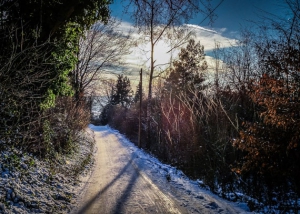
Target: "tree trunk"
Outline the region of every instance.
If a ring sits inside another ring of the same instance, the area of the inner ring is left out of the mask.
[[[152,85],[154,69],[154,48],[155,44],[154,39],[154,22],[153,24],[154,18],[154,9],[152,6],[151,11],[151,22],[150,26],[151,28],[150,32],[151,48],[151,60],[150,69],[149,86],[148,91],[147,110],[147,116],[146,114],[147,122],[147,139],[146,148],[150,148],[151,137],[150,126],[151,107],[152,91]]]
[[[141,68],[140,75],[140,86],[139,97],[140,95],[139,99],[140,97],[139,110],[139,126],[138,141],[138,147],[141,148],[141,120],[142,104],[142,70]]]

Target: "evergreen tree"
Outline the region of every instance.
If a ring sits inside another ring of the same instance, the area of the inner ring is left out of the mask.
[[[170,74],[166,82],[165,87],[167,91],[172,91],[176,93],[180,91],[183,91],[200,89],[204,80],[204,76],[203,71],[207,70],[207,64],[204,60],[205,55],[204,52],[204,47],[198,41],[196,44],[194,39],[190,39],[188,44],[186,48],[182,48],[179,54],[179,59],[174,62],[173,65],[174,66],[171,70]]]
[[[120,75],[118,75],[118,77],[117,81],[111,101],[113,106],[114,105],[121,104],[123,108],[124,107],[128,107],[130,105],[132,98],[132,91],[130,83],[130,81],[127,76],[123,76],[122,74]]]
[[[106,125],[108,124],[110,119],[111,119],[112,108],[112,104],[109,102],[108,104],[104,106],[102,110],[100,116],[99,114],[100,122],[102,125]]]
[[[136,92],[134,97],[133,101],[136,103],[140,101],[140,94],[142,94],[142,97],[144,95],[143,90],[141,86],[141,84],[140,82],[137,86]]]

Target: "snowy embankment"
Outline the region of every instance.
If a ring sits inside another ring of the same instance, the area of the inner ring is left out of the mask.
[[[131,157],[133,157],[131,163],[145,180],[150,179],[149,183],[152,183],[167,195],[174,199],[177,203],[190,213],[248,213],[249,209],[245,203],[235,203],[227,201],[221,198],[207,190],[201,188],[202,182],[198,180],[191,180],[180,171],[173,167],[162,163],[157,159],[138,148],[121,134],[119,132],[108,127],[101,127],[90,125],[90,128],[95,131],[102,131],[104,130],[117,136],[118,140],[128,151]]]
[[[93,139],[92,132],[89,130],[81,136],[80,144],[77,145],[77,152],[64,156],[57,156],[55,160],[47,161],[43,161],[30,154],[25,154],[15,148],[0,152],[0,213],[66,213],[70,211],[72,200],[80,188],[77,175],[88,172],[92,165],[91,159],[93,151]]]

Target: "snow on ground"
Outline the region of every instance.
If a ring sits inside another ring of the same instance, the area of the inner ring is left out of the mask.
[[[78,184],[77,174],[84,174],[90,171],[92,165],[91,156],[93,149],[93,137],[88,129],[88,133],[83,133],[80,137],[80,143],[77,150],[74,154],[59,156],[54,160],[48,161],[39,159],[31,154],[27,154],[15,148],[8,149],[0,152],[0,213],[65,213],[70,212],[71,202],[76,195],[80,187]]]
[[[249,209],[245,203],[235,203],[227,201],[212,193],[211,192],[200,187],[201,181],[197,180],[192,180],[185,176],[183,172],[169,165],[164,164],[154,157],[142,150],[138,148],[121,134],[119,132],[108,127],[90,125],[90,128],[95,131],[101,131],[105,130],[116,135],[118,139],[134,158],[132,162],[133,165],[145,179],[149,179],[163,192],[175,199],[177,203],[184,207],[190,213],[249,213]]]

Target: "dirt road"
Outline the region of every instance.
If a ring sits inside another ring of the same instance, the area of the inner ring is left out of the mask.
[[[186,213],[182,208],[177,206],[171,198],[162,193],[156,185],[151,182],[151,180],[141,173],[137,167],[133,163],[134,155],[128,154],[128,150],[119,142],[117,136],[107,130],[103,126],[103,130],[95,132],[96,145],[98,153],[95,158],[95,168],[81,196],[80,203],[82,206],[78,207],[76,211],[78,213],[104,214],[131,213],[160,213]]]
[[[182,213],[240,213],[226,204],[215,200],[208,195],[204,197],[197,192],[196,195],[187,190],[184,185],[180,184],[175,185],[175,181],[167,181],[166,177],[158,170],[154,169],[155,165],[149,160],[136,151],[142,152],[136,148],[135,152],[123,143],[123,137],[115,133],[107,127],[97,127],[95,130],[96,150],[95,155],[95,166],[93,171],[83,190],[80,194],[77,204],[72,213],[89,214],[113,214],[128,213],[132,214],[155,213],[161,214]],[[161,170],[164,167],[158,166]],[[148,167],[148,171],[144,168]]]

